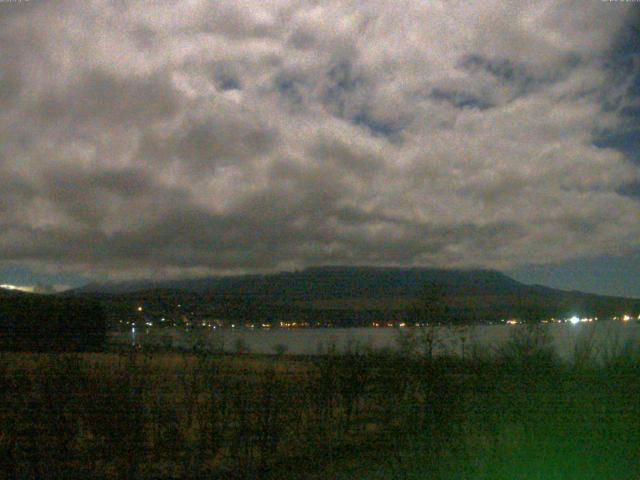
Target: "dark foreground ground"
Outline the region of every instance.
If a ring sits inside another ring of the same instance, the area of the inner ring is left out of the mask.
[[[314,358],[191,355],[171,353],[69,354],[60,355],[0,354],[0,475],[4,478],[159,478],[370,479],[619,480],[640,478],[640,363],[635,348],[626,348],[597,365],[586,355],[577,355],[572,364],[560,364],[551,351],[540,342],[515,341],[490,357],[473,353],[469,358],[442,358],[434,360],[410,351],[399,354],[354,351]]]

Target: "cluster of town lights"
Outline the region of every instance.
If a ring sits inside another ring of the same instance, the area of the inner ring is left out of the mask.
[[[593,318],[580,318],[576,316],[571,317],[567,320],[574,325],[581,323],[597,321],[598,319],[597,317]],[[611,317],[615,321],[619,321],[628,322],[635,319],[630,315],[626,314],[618,318],[617,316]],[[640,320],[640,315],[638,315],[636,320]]]
[[[551,318],[546,320],[542,320],[542,323],[569,323],[573,325],[598,321],[598,317],[581,317],[574,315],[568,318]],[[390,328],[396,327],[405,328],[410,325],[404,322],[382,322],[374,321],[370,325],[375,328],[385,327]],[[311,326],[308,322],[286,322],[280,321],[277,325],[281,328],[302,328]],[[223,327],[219,320],[211,321],[202,320],[198,322],[203,327],[209,327],[215,330],[218,326]],[[636,319],[634,315],[624,314],[625,315],[609,317],[615,321],[619,321],[628,322]],[[268,323],[255,324],[253,323],[247,323],[243,325],[247,328],[252,328],[260,327],[264,329],[269,329],[276,325]],[[508,325],[517,325],[525,322],[516,318],[501,320]],[[120,323],[125,323],[131,325],[133,331],[135,331],[135,322],[123,322],[121,319]],[[189,327],[191,324],[184,315],[183,318],[185,326]],[[136,311],[141,313],[144,311],[143,306],[140,305],[136,307]],[[149,327],[153,326],[153,321],[146,321],[145,325]],[[416,323],[415,327],[427,326],[427,323],[422,324]],[[168,320],[163,316],[159,321],[163,323]],[[236,323],[230,325],[231,328],[237,328]],[[640,322],[640,313],[636,318]],[[325,326],[331,326],[326,323]]]
[[[564,319],[560,319],[552,318],[548,320],[542,320],[542,323],[569,323],[573,325],[576,325],[580,323],[589,323],[598,321],[600,319],[597,317],[580,317],[576,315]],[[618,321],[628,322],[634,320],[636,317],[626,314],[620,317],[617,316],[611,317],[611,320]],[[520,320],[516,319],[511,319],[502,321],[508,325],[517,325],[523,323],[525,323]],[[640,320],[640,315],[638,315],[636,320]]]

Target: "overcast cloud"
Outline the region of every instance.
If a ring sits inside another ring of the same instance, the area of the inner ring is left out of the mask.
[[[640,197],[625,192],[640,180],[640,166],[616,149],[597,147],[597,137],[625,128],[624,112],[639,106],[627,79],[607,61],[621,30],[637,10],[634,4],[595,0],[518,2],[397,0],[337,1],[256,0],[148,2],[103,1],[45,2],[0,3],[0,264],[19,263],[39,269],[73,271],[87,276],[180,275],[284,269],[323,264],[418,265],[423,266],[513,268],[523,264],[557,262],[590,255],[622,255],[640,246]]]

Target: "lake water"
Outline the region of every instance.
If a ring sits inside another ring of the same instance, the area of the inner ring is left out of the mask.
[[[234,352],[241,349],[255,353],[273,353],[279,349],[291,354],[319,354],[334,349],[338,352],[364,348],[398,348],[398,338],[411,332],[418,336],[429,331],[422,328],[397,329],[393,328],[344,328],[292,329],[222,329],[218,328],[189,331],[174,329],[128,332],[113,334],[112,341],[116,343],[148,345],[152,344],[191,349],[196,346],[205,350]],[[560,356],[567,359],[572,357],[577,349],[590,344],[597,355],[611,355],[621,350],[625,345],[640,346],[640,322],[601,321],[574,325],[568,323],[540,325],[541,329],[548,335]],[[459,355],[477,351],[493,351],[514,336],[524,334],[528,327],[524,325],[478,325],[476,326],[452,327],[441,326],[433,328],[435,354],[451,353]]]

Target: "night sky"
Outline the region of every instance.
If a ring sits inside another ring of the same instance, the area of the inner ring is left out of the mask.
[[[298,269],[312,265],[376,265],[498,269],[524,282],[640,298],[640,3],[593,0],[493,1],[357,0],[79,1],[0,2],[0,284],[74,286],[93,280],[179,277]]]

